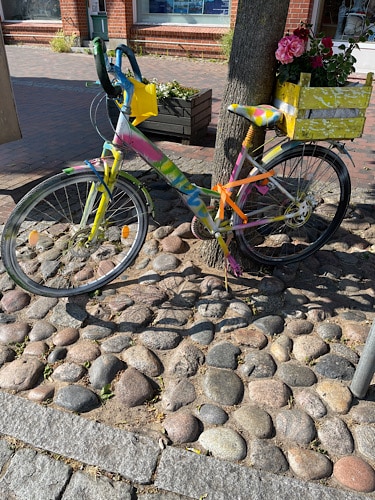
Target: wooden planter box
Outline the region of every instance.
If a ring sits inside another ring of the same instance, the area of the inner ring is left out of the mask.
[[[138,127],[142,132],[181,138],[184,143],[194,143],[201,137],[207,134],[208,126],[211,120],[212,106],[212,89],[204,89],[194,96],[187,100],[176,98],[166,98],[159,101],[158,106],[158,116],[152,117],[141,123]]]
[[[278,127],[292,139],[301,140],[352,139],[361,136],[364,128],[366,110],[369,104],[372,90],[372,81],[373,73],[368,73],[365,85],[358,85],[342,87],[309,87],[311,75],[307,74],[301,74],[301,85],[291,83],[277,84],[273,105],[284,112],[284,117]]]

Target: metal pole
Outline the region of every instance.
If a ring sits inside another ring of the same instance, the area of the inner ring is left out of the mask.
[[[374,320],[371,327],[361,356],[351,383],[350,389],[354,396],[358,398],[363,398],[366,394],[370,384],[372,377],[375,372],[375,320]]]

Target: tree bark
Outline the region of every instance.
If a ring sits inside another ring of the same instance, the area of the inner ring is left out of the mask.
[[[229,64],[228,78],[222,101],[217,131],[215,150],[213,176],[213,185],[227,181],[239,152],[249,124],[245,119],[227,111],[229,105],[235,103],[252,105],[270,103],[275,80],[276,60],[274,55],[278,42],[283,35],[289,6],[289,0],[239,0],[237,15]],[[207,264],[211,267],[220,266],[222,261],[216,247],[216,242],[205,242],[203,252]],[[264,137],[264,132],[260,130],[256,134],[254,142],[255,146],[262,144]]]

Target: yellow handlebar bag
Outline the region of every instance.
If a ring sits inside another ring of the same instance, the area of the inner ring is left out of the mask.
[[[129,81],[134,85],[134,92],[131,104],[131,112],[130,117],[133,118],[132,124],[136,126],[146,120],[147,118],[158,115],[158,107],[156,93],[156,85],[152,83],[145,84],[137,80],[132,77],[128,77]],[[121,104],[117,103],[117,104],[121,109]]]

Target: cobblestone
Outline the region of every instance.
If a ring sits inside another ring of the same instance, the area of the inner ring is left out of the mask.
[[[196,498],[205,494],[202,479],[215,477],[218,493],[215,499],[228,498],[227,491],[249,491],[259,470],[279,475],[264,483],[276,488],[269,498],[363,498],[356,495],[363,492],[373,498],[375,489],[374,398],[372,388],[362,402],[352,397],[349,386],[361,352],[374,316],[374,218],[370,190],[354,189],[350,216],[327,246],[302,264],[268,271],[249,272],[239,279],[230,278],[230,293],[225,291],[223,272],[202,267],[202,260],[197,258],[199,246],[187,228],[183,208],[173,195],[151,185],[151,191],[158,194],[159,208],[172,207],[180,225],[175,226],[172,210],[166,214],[169,227],[151,225],[149,238],[135,264],[100,296],[69,300],[32,297],[16,288],[0,266],[1,303],[0,322],[0,364],[1,432],[42,448],[47,437],[53,440],[53,452],[100,467],[141,484],[151,482],[159,453],[163,450],[155,485]],[[0,439],[0,463],[6,466],[0,480],[1,495],[12,495],[14,467],[23,468],[25,489],[30,487],[29,464],[34,462],[33,475],[42,462],[46,486],[55,460],[34,451],[12,450]],[[75,497],[82,486],[91,492],[95,482],[85,472],[73,472],[62,463],[62,499]],[[132,499],[136,492],[128,484],[96,477],[97,495]],[[14,417],[14,402],[7,404],[8,391],[16,391],[24,404],[32,404],[31,416],[26,412],[22,419]],[[211,162],[199,164],[203,180],[209,185]],[[131,431],[128,442],[121,444],[118,431],[124,427]],[[84,440],[87,427],[106,442]],[[177,153],[173,155],[195,175],[194,166]],[[284,483],[286,470],[290,481],[301,478],[310,482],[301,489],[301,482]],[[139,161],[129,161],[129,169],[141,169]],[[144,454],[138,445],[145,439],[149,448]],[[184,472],[184,491],[179,483],[181,468]],[[105,360],[112,359],[116,368],[107,368]],[[181,442],[196,453],[180,450]],[[109,423],[105,433],[98,422]],[[263,498],[254,486],[254,498]],[[32,422],[32,430],[19,422]],[[38,496],[48,497],[48,493],[38,490]],[[56,484],[61,484],[57,465]],[[327,486],[316,485],[319,479]],[[208,450],[213,456],[203,456]]]
[[[140,288],[125,285],[119,280],[115,291],[87,301],[83,308],[81,301],[52,301],[18,294],[17,304],[23,303],[25,307],[11,309],[9,299],[15,290],[7,290],[2,312],[4,321],[0,326],[3,365],[0,371],[1,389],[14,390],[34,401],[52,400],[54,406],[96,418],[101,414],[99,393],[106,386],[109,396],[105,406],[119,414],[137,409],[147,430],[148,400],[153,402],[149,432],[164,432],[171,445],[189,443],[224,460],[249,462],[257,469],[277,473],[290,469],[295,476],[309,481],[323,479],[346,486],[342,471],[346,463],[339,459],[359,451],[364,463],[363,470],[367,475],[356,491],[367,491],[372,488],[373,442],[373,402],[369,400],[352,409],[353,399],[348,388],[369,329],[368,323],[374,316],[372,307],[358,312],[343,308],[340,301],[328,320],[319,313],[312,318],[311,310],[321,311],[314,287],[287,288],[281,278],[255,281],[253,296],[260,292],[287,289],[284,303],[273,302],[273,308],[255,314],[243,300],[241,279],[228,294],[220,277],[207,275],[195,267],[193,275],[168,275],[186,264],[192,269],[189,251],[173,269],[153,264],[164,253],[161,246],[146,265],[146,274],[155,276]],[[330,459],[311,449],[317,436]],[[356,293],[367,293],[370,286],[362,276]],[[327,268],[310,279],[317,285],[327,277]],[[45,390],[42,375],[47,355],[49,383]],[[286,303],[291,304],[292,296],[295,310],[292,315],[284,313]],[[336,291],[352,298],[352,288]],[[346,414],[358,423],[348,428]],[[337,461],[340,465],[332,476],[332,471]],[[19,352],[15,347],[23,343],[23,351]],[[202,411],[192,410],[197,405],[201,405]],[[137,261],[132,272],[137,276]],[[329,411],[330,416],[319,423]],[[29,310],[33,313],[24,320]]]
[[[371,492],[375,490],[375,472],[370,466],[359,457],[353,457],[350,456],[339,459],[335,464],[333,472],[334,476],[342,485],[359,492]]]

